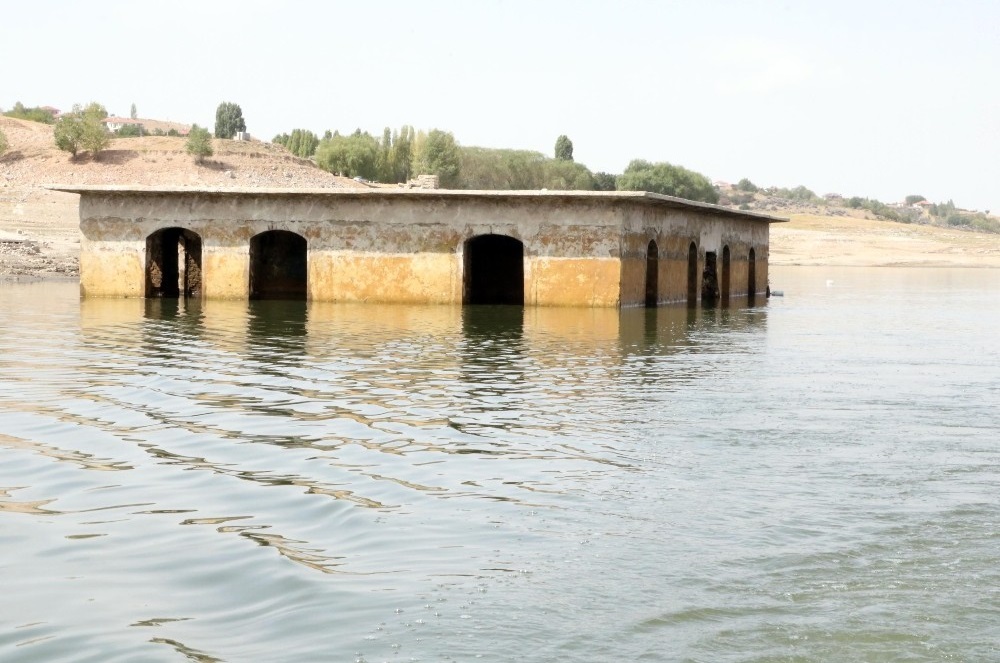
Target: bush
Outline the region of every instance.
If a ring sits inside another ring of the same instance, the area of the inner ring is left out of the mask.
[[[4,132],[0,129],[0,155],[3,155],[5,153],[9,146],[8,140]]]
[[[743,178],[736,184],[735,188],[740,191],[751,193],[756,193],[760,190],[759,187],[752,182],[748,178]]]
[[[212,138],[210,132],[206,129],[194,124],[190,130],[186,144],[186,151],[194,156],[196,163],[202,163],[205,158],[213,155]]]
[[[25,108],[21,102],[16,102],[13,109],[2,114],[13,118],[50,124],[54,123],[55,119],[51,112],[38,107],[32,108]]]

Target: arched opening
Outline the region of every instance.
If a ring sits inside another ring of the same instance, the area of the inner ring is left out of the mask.
[[[727,244],[723,248],[721,272],[721,276],[719,286],[720,296],[723,301],[728,301],[730,297],[731,265],[730,250]]]
[[[647,247],[646,269],[645,280],[645,307],[656,307],[658,303],[658,249],[655,240],[650,240]]]
[[[714,304],[719,297],[720,292],[719,288],[717,268],[717,256],[716,252],[706,252],[705,257],[705,264],[702,276],[702,300],[703,304]]]
[[[304,237],[292,232],[280,230],[272,230],[258,234],[250,239],[250,269],[249,282],[251,299],[305,299],[307,280],[307,243]]]
[[[521,241],[507,236],[488,234],[471,238],[466,243],[464,251],[464,300],[466,304],[501,304],[524,305],[524,247]]]
[[[689,247],[688,258],[687,281],[687,297],[689,305],[693,305],[697,303],[698,289],[698,250],[695,242],[691,242]]]
[[[192,231],[177,227],[157,230],[146,238],[145,296],[152,298],[200,297],[202,293],[202,242],[200,236]]]
[[[756,263],[755,250],[751,248],[748,255],[748,266],[747,289],[748,296],[751,301],[755,298],[757,290],[756,283]]]

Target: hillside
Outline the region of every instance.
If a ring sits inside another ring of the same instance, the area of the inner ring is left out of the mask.
[[[116,139],[95,163],[87,154],[77,160],[55,148],[51,126],[0,116],[0,126],[10,142],[8,152],[0,157],[0,277],[78,276],[79,237],[77,195],[46,191],[45,184],[101,184],[211,187],[234,186],[246,187],[361,188],[368,186],[321,170],[307,160],[296,158],[281,146],[255,141],[244,142],[214,140],[214,156],[200,167],[185,151],[185,138],[161,136]],[[790,218],[791,222],[772,225],[770,261],[776,265],[929,266],[1000,267],[1000,235],[926,225],[897,223],[875,219],[870,212],[757,195],[750,208]]]
[[[62,184],[221,187],[251,187],[356,188],[366,186],[348,178],[337,177],[315,167],[310,161],[294,157],[281,146],[255,141],[213,140],[214,156],[199,166],[185,150],[186,138],[159,136],[113,139],[111,146],[94,161],[86,153],[75,159],[55,147],[51,125],[0,116],[0,128],[7,136],[9,149],[0,159],[0,276],[62,275],[73,276],[78,274],[79,241],[77,195],[47,191],[45,185]]]

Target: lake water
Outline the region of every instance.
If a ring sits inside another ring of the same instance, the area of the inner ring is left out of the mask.
[[[0,292],[0,661],[998,661],[1000,653],[1000,274],[991,270],[772,268],[771,285],[785,294],[747,309],[629,311],[326,305],[79,299],[75,283],[4,284]]]

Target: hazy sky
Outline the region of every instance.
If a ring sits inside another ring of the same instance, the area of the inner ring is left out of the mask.
[[[529,149],[550,154],[560,133],[572,138],[576,160],[596,171],[621,172],[632,158],[668,161],[732,183],[746,176],[759,185],[806,186],[816,191],[875,197],[888,203],[913,193],[1000,213],[1000,0],[791,0],[589,1],[503,0],[343,2],[252,0],[47,2],[5,3],[0,31],[0,108],[8,109],[16,102],[69,109],[74,103],[101,102],[113,113],[127,116],[134,101],[140,116],[213,126],[216,106],[223,100],[240,104],[250,132],[263,140],[293,128],[380,131],[384,126],[449,129],[461,144]]]

